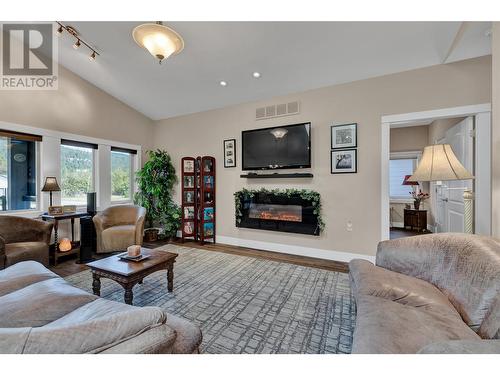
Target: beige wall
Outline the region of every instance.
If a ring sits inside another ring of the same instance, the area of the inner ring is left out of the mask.
[[[0,90],[0,121],[8,122],[37,127],[58,131],[140,145],[145,149],[151,148],[152,144],[153,125],[151,120],[63,67],[59,65],[59,89],[51,91],[8,91]]]
[[[428,132],[429,126],[412,126],[412,127],[390,128],[390,152],[420,151],[427,145],[429,135]]]
[[[165,148],[172,156],[179,169],[181,156],[194,155],[214,155],[217,159],[217,234],[221,236],[278,243],[346,252],[374,255],[380,237],[381,215],[380,197],[381,153],[381,115],[395,114],[491,102],[491,60],[489,56],[456,63],[436,66],[345,84],[328,87],[272,99],[158,121],[154,131],[155,147]],[[321,193],[326,229],[320,237],[243,229],[236,228],[234,224],[234,208],[233,193],[244,187],[250,188],[269,187],[292,187],[313,189]],[[241,130],[304,122],[312,121],[312,159],[314,178],[307,180],[247,180],[239,177],[241,170]],[[358,122],[358,174],[330,175],[330,125]],[[301,104],[301,113],[295,116],[259,121],[254,120],[256,107],[268,104],[285,102],[298,99]],[[237,138],[237,168],[223,169],[222,141],[229,138]],[[353,230],[347,232],[345,224],[352,220]]]
[[[492,86],[492,177],[492,234],[496,237],[500,237],[500,162],[498,162],[500,159],[500,22],[494,22],[492,36],[492,82],[496,83]]]
[[[458,117],[460,118],[439,119],[434,121],[429,125],[428,138],[429,145],[435,144],[440,140],[445,137],[446,131],[463,120],[465,117]]]

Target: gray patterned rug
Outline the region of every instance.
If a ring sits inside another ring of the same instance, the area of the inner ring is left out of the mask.
[[[166,271],[160,271],[144,279],[144,283],[134,287],[134,305],[142,306],[149,305],[159,306],[166,311],[196,322],[201,327],[203,334],[202,352],[209,353],[350,353],[355,319],[355,304],[350,291],[348,275],[341,273],[273,261],[172,245],[167,245],[158,249],[179,253],[175,266],[174,293],[167,293]],[[102,279],[101,296],[116,301],[123,301],[123,289],[112,280]],[[91,271],[84,271],[66,278],[71,284],[91,292]]]

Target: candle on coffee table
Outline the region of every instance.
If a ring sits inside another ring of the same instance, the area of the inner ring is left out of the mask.
[[[136,257],[140,255],[141,253],[141,247],[138,245],[132,245],[127,248],[127,255],[131,257]]]

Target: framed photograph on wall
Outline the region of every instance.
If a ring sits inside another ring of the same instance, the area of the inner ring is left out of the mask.
[[[236,167],[236,140],[234,139],[223,140],[224,163],[224,168],[229,168]]]
[[[345,149],[341,150],[331,150],[331,174],[352,173],[357,173],[357,149]]]
[[[184,160],[184,164],[183,167],[184,173],[194,173],[194,160]]]
[[[331,126],[331,149],[350,148],[357,147],[357,123],[353,123],[351,124],[337,125]]]

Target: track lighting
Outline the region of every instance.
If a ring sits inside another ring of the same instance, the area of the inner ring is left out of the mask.
[[[96,51],[97,50],[84,40],[83,40],[81,36],[74,27],[68,25],[64,25],[56,20],[58,26],[57,31],[57,36],[61,36],[65,31],[77,40],[75,42],[72,47],[76,50],[80,48],[82,44],[90,51],[89,60],[95,61],[97,56],[101,54]]]

